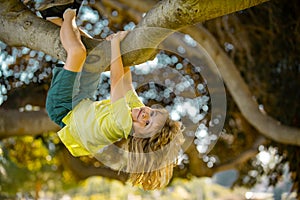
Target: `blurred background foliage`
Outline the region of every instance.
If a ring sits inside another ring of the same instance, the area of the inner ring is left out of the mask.
[[[284,124],[299,127],[300,113],[300,92],[299,88],[300,84],[300,48],[299,44],[300,40],[299,33],[300,17],[298,13],[300,4],[296,1],[292,1],[288,3],[279,0],[275,0],[252,9],[249,9],[229,16],[225,16],[205,23],[210,32],[214,34],[221,45],[222,43],[229,56],[233,59],[251,90],[255,99],[259,102],[261,109]],[[276,164],[267,170],[263,170],[261,165],[250,160],[247,167],[242,167],[240,172],[244,174],[251,169],[255,168],[258,173],[256,176],[246,176],[251,186],[257,182],[257,175],[267,174],[271,185],[275,185],[281,177],[285,163],[289,163],[289,167],[296,181],[299,182],[300,151],[299,147],[280,144],[269,140],[265,148],[276,150],[276,156],[280,157]],[[230,121],[230,115],[236,113],[234,103],[230,99],[230,95],[228,95],[228,100],[229,113],[228,118]],[[238,124],[229,121],[227,124],[233,132],[239,131],[236,126]],[[244,176],[240,176],[239,183],[245,184]]]
[[[229,93],[227,93],[227,114],[224,130],[216,145],[210,153],[200,157],[197,151],[190,152],[189,156],[182,154],[182,164],[178,166],[174,177],[179,177],[183,179],[175,179],[165,191],[145,192],[137,188],[133,188],[123,183],[124,179],[117,181],[97,177],[88,179],[73,171],[69,164],[63,147],[55,133],[47,133],[35,137],[31,136],[3,138],[0,142],[0,198],[7,199],[16,197],[33,198],[39,196],[50,196],[54,199],[62,198],[83,199],[158,199],[217,199],[218,194],[228,195],[232,199],[242,199],[250,189],[238,188],[241,186],[254,189],[260,187],[260,191],[273,193],[275,199],[279,199],[283,192],[296,191],[300,193],[299,181],[300,151],[299,147],[281,144],[264,138],[265,142],[256,149],[256,154],[250,159],[236,166],[236,173],[232,182],[228,187],[236,186],[235,195],[220,186],[207,187],[212,179],[195,179],[200,174],[193,174],[195,168],[201,168],[200,173],[212,176],[210,168],[221,163],[229,162],[240,155],[245,150],[250,149],[257,138],[262,137],[244,118],[239,111]],[[250,88],[255,99],[259,102],[261,109],[284,124],[292,126],[300,127],[300,51],[299,40],[300,6],[297,0],[292,0],[287,3],[283,0],[274,0],[250,9],[204,22],[203,26],[211,32],[236,65]],[[39,109],[44,106],[45,97],[51,80],[51,70],[58,61],[50,56],[40,52],[23,47],[12,47],[0,42],[0,61],[1,65],[0,74],[0,103],[3,108],[16,108],[22,111]],[[85,30],[95,38],[104,38],[108,35],[119,30],[128,30],[133,29],[140,19],[140,14],[147,11],[143,8],[121,9],[127,4],[122,1],[115,3],[104,1],[98,4],[86,4],[82,7],[77,23]],[[196,85],[202,84],[198,95],[209,96],[205,83],[200,74],[185,60],[178,56],[174,63],[174,56],[162,51],[158,56],[162,64],[171,66],[185,76],[193,80]],[[99,97],[105,98],[108,93],[109,79],[104,73],[101,80],[101,87],[99,91]],[[79,159],[84,166],[102,166],[97,160],[89,157],[83,157]],[[149,85],[140,89],[140,93],[147,101],[147,91],[151,90],[153,86]],[[40,1],[26,1],[27,6],[35,13],[35,4]],[[145,5],[155,5],[156,1],[145,1]],[[190,161],[195,159],[199,159],[193,166]],[[34,105],[23,103],[32,101],[34,97]],[[68,189],[68,194],[74,194],[67,196],[63,189]],[[204,119],[203,123],[207,126],[209,120]],[[34,93],[38,93],[40,97],[30,96]],[[154,90],[159,93],[159,86]],[[170,94],[170,101],[175,97]],[[150,102],[157,101],[154,97]],[[225,184],[228,179],[220,182]]]

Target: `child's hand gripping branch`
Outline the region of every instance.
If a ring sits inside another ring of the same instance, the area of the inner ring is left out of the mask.
[[[57,133],[61,140],[73,156],[96,155],[105,147],[114,143],[122,139],[125,140],[124,146],[129,152],[126,169],[130,174],[130,180],[133,185],[141,185],[144,189],[148,190],[161,188],[167,185],[172,176],[173,168],[175,162],[183,140],[181,124],[170,119],[165,109],[155,109],[145,106],[138,97],[132,85],[132,79],[130,69],[123,66],[120,50],[120,43],[128,32],[119,32],[106,38],[111,41],[111,98],[106,100],[96,101],[94,97],[97,87],[99,83],[100,75],[98,74],[85,71],[84,64],[86,57],[86,50],[80,39],[80,34],[75,22],[76,15],[74,10],[66,10],[64,14],[60,34],[61,41],[63,46],[67,52],[67,58],[63,67],[55,67],[53,70],[53,76],[50,88],[48,92],[46,106],[49,117],[63,128]]]

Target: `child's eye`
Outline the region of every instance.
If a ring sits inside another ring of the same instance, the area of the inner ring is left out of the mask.
[[[149,125],[150,122],[148,121],[146,121],[145,126]]]
[[[151,111],[150,116],[152,117],[154,115],[154,111]]]

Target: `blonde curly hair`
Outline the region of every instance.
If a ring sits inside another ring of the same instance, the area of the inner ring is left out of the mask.
[[[140,138],[132,136],[128,138],[127,143],[128,152],[127,167],[126,171],[130,173],[129,176],[129,181],[135,186],[141,186],[145,190],[149,190],[160,189],[166,186],[169,182],[172,177],[173,173],[173,168],[176,164],[179,153],[181,146],[184,141],[182,123],[173,120],[168,117],[162,129],[152,136],[148,138]]]

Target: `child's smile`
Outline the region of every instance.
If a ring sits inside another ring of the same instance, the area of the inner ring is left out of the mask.
[[[135,134],[141,134],[148,137],[150,133],[152,134],[160,130],[163,126],[166,120],[168,115],[167,111],[159,109],[153,109],[149,107],[142,107],[138,108],[133,108],[131,114],[133,122],[133,127]]]

